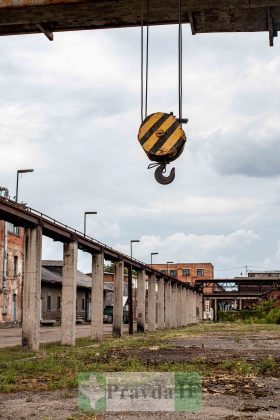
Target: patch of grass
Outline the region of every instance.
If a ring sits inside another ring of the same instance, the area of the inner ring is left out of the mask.
[[[161,362],[161,360],[141,362],[139,358],[133,356],[133,350],[155,348],[159,350],[173,348],[171,340],[181,338],[220,334],[227,336],[235,336],[238,343],[250,329],[250,333],[259,333],[273,331],[280,334],[280,325],[268,324],[264,325],[228,324],[200,324],[176,330],[158,331],[154,333],[136,334],[132,336],[126,335],[120,339],[116,339],[106,336],[102,343],[94,343],[89,338],[78,339],[76,347],[61,346],[60,344],[47,344],[40,346],[40,351],[36,353],[17,347],[6,349],[0,349],[0,392],[31,391],[39,391],[59,389],[69,389],[77,387],[77,373],[89,371],[105,372],[112,371],[195,371],[202,372],[204,376],[209,376],[217,367],[207,363],[207,357],[199,356],[191,363],[184,363]],[[277,365],[273,358],[263,360],[255,366],[243,361],[226,361],[218,365],[218,370],[226,371],[236,374],[246,375],[252,372],[262,374],[274,371]],[[118,357],[118,351],[131,350],[128,357]]]
[[[254,365],[245,361],[241,359],[239,360],[227,360],[220,363],[218,367],[220,370],[225,371],[225,370],[232,373],[237,374],[244,376],[246,376],[254,372]]]
[[[267,358],[263,358],[258,362],[257,367],[259,373],[261,374],[265,374],[271,372],[279,371],[279,365],[276,361],[272,356],[268,356]]]

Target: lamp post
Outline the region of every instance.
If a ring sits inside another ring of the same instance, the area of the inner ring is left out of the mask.
[[[169,264],[173,264],[173,261],[169,261],[165,264],[167,264],[167,274],[169,274]]]
[[[86,234],[86,219],[87,215],[92,215],[97,214],[97,212],[91,211],[87,212],[84,212],[84,237]]]
[[[134,243],[138,243],[141,241],[139,240],[131,240],[130,243],[130,255],[132,259],[132,244]]]
[[[158,252],[152,252],[151,255],[151,266],[153,265],[153,261],[152,263],[153,257],[154,255],[158,255]]]
[[[19,174],[27,173],[32,172],[34,172],[34,169],[19,169],[21,170],[17,170],[17,175],[16,190],[16,194],[15,201],[18,202],[18,194],[19,178]]]

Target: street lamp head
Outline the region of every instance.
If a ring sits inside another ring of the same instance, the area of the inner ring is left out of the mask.
[[[167,264],[173,264],[175,262],[171,261],[168,261]]]
[[[160,253],[156,252],[152,252],[151,255],[158,255]]]
[[[140,240],[132,240],[129,242],[134,243],[140,242]]]
[[[18,175],[19,174],[23,173],[34,172],[34,169],[19,169],[21,170],[17,170]]]
[[[95,211],[88,211],[83,214],[87,215],[96,214],[98,213]]]

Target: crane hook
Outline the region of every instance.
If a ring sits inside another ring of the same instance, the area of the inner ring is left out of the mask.
[[[166,164],[160,164],[155,171],[154,175],[157,182],[163,185],[165,185],[169,184],[173,182],[175,178],[175,170],[174,166],[171,170],[170,174],[167,176],[164,175],[166,171]]]

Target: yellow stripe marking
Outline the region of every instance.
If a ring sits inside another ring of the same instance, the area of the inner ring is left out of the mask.
[[[156,143],[158,141],[159,141],[161,137],[158,137],[155,132],[144,144],[143,146],[144,150],[148,152]],[[174,122],[174,118],[169,118],[160,126],[159,130],[164,130],[164,132],[169,128],[171,127]]]
[[[142,126],[141,126],[139,134],[139,139],[141,140],[143,137],[148,131],[164,114],[162,113],[156,113]]]
[[[157,157],[159,155],[163,155],[169,153],[172,148],[183,135],[182,130],[181,128],[177,128],[175,131],[164,144],[156,153]]]

